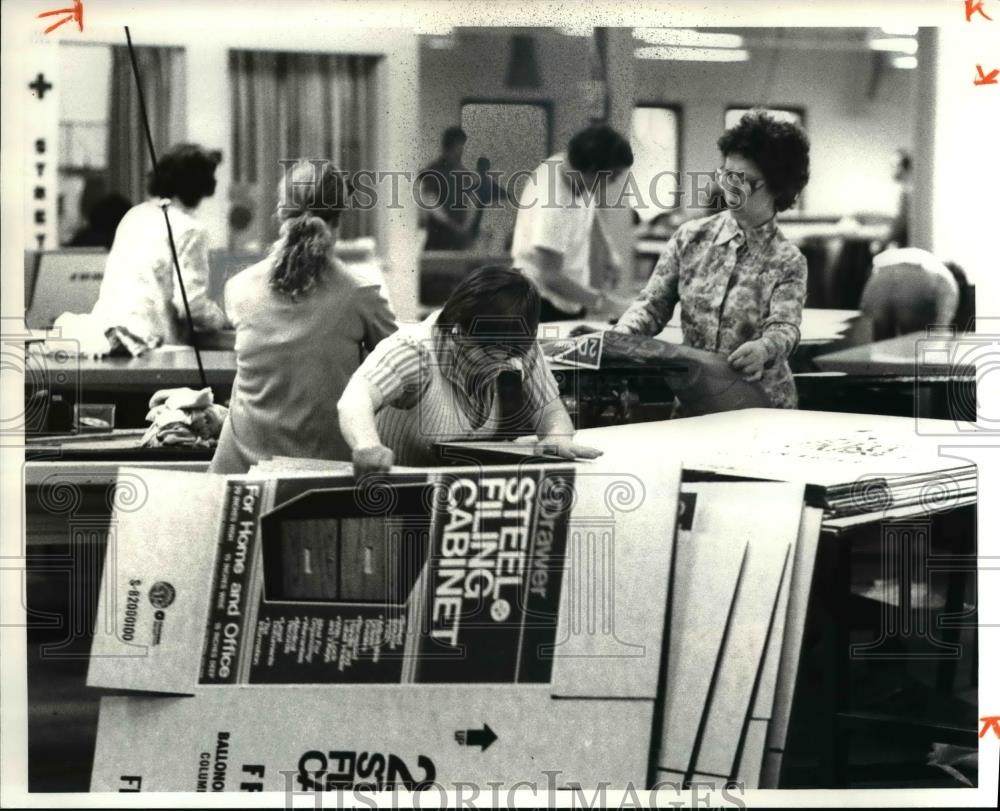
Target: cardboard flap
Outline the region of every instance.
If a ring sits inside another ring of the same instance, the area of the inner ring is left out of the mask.
[[[191,639],[201,639],[209,597],[209,580],[218,545],[218,517],[226,486],[226,477],[202,473],[124,467],[119,472],[87,680],[88,686],[162,692],[193,693],[197,679],[199,657],[191,648]]]
[[[603,696],[619,698],[655,698],[662,651],[665,616],[680,485],[681,462],[660,460],[654,465],[624,467],[601,459],[586,467],[580,466],[576,475],[576,500],[570,521],[565,575],[561,598],[552,691],[560,696]]]

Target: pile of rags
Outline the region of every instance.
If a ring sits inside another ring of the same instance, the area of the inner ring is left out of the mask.
[[[209,387],[198,391],[188,388],[177,388],[157,391],[149,402],[150,409],[145,419],[151,423],[140,444],[145,447],[182,446],[210,448],[216,446],[228,409],[224,406],[213,403],[213,393]]]

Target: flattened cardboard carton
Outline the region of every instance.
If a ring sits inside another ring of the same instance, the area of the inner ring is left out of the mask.
[[[127,660],[123,669],[107,656],[93,661],[88,683],[121,688],[196,694],[191,697],[104,697],[91,784],[94,791],[330,789],[361,786],[415,788],[437,783],[532,780],[595,786],[602,781],[640,786],[646,781],[681,470],[658,462],[642,473],[561,464],[432,470],[390,475],[369,489],[338,478],[157,477],[155,485],[166,497],[142,506],[142,518],[119,526],[117,565],[106,573],[105,596],[127,594],[130,579],[141,579],[140,600],[151,601],[148,584],[172,579],[171,601],[185,618],[183,626],[170,616],[151,655]],[[184,535],[173,534],[168,516],[176,504],[191,505],[202,513],[201,523],[189,514]],[[143,606],[131,632],[132,643],[150,646],[153,631]],[[127,649],[120,633],[108,633],[97,645],[106,655]],[[607,737],[611,727],[632,730],[625,740]]]
[[[654,698],[659,664],[680,470],[659,465],[641,476],[562,464],[442,469],[390,474],[372,485],[355,487],[352,477],[228,477],[138,470],[159,498],[115,517],[115,545],[109,552],[99,616],[124,619],[95,634],[88,684],[92,686],[191,695],[210,685],[469,683],[551,684],[553,695]]]
[[[194,645],[200,645],[209,604],[212,567],[220,544],[218,515],[231,485],[224,476],[167,470],[123,468],[118,479],[142,480],[148,497],[137,505],[117,497],[111,521],[88,672],[88,685],[132,690],[171,693],[190,693],[197,679],[198,659]],[[222,544],[227,550],[238,546],[236,537]],[[248,494],[247,508],[255,511]]]
[[[488,792],[488,783],[502,784],[502,797],[519,780],[535,781],[540,787],[596,786],[604,780],[617,787],[645,785],[648,747],[654,702],[623,700],[557,700],[546,685],[366,685],[212,688],[191,697],[103,697],[91,785],[91,791],[307,791],[360,788],[418,790],[436,785],[452,789],[456,781],[471,782]],[[608,729],[633,730],[629,735],[608,736]]]

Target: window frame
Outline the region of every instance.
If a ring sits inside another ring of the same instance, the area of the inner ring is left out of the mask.
[[[459,103],[458,116],[458,122],[462,121],[462,111],[466,105],[476,104],[481,105],[533,106],[542,108],[545,113],[546,129],[546,156],[553,154],[554,148],[554,105],[552,101],[547,99],[527,99],[496,97],[488,97],[472,96],[462,98]]]
[[[676,118],[676,170],[681,179],[680,184],[681,193],[680,202],[672,208],[664,210],[660,213],[672,213],[685,210],[688,206],[685,200],[684,165],[685,131],[683,105],[679,102],[668,102],[657,100],[645,101],[637,100],[633,103],[632,111],[641,108],[665,109],[673,112]],[[629,134],[630,140],[634,135],[631,130],[631,111],[630,113],[629,123],[630,129]]]

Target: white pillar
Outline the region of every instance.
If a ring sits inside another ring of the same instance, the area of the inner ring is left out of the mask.
[[[977,287],[977,300],[982,316],[1000,316],[996,282],[1000,269],[1000,260],[996,248],[997,224],[1000,220],[1000,202],[995,191],[1000,174],[1000,154],[995,146],[1000,127],[1000,84],[976,86],[977,64],[987,73],[1000,66],[1000,23],[973,18],[972,22],[937,28],[935,35],[921,36],[918,70],[924,72],[922,101],[928,106],[928,124],[918,124],[918,146],[927,150],[915,155],[922,194],[914,198],[919,246],[928,248],[941,258],[959,263]],[[927,40],[936,40],[935,48],[923,51]],[[921,173],[930,171],[929,184]],[[994,310],[986,313],[984,305]]]
[[[609,100],[608,123],[627,138],[631,137],[631,120],[636,94],[634,46],[631,28],[616,28],[607,29],[607,73],[606,77]],[[634,241],[630,207],[607,211],[610,236],[623,262],[622,284],[627,284],[634,276]],[[612,198],[616,198],[619,190],[625,182],[624,178],[616,184]]]

